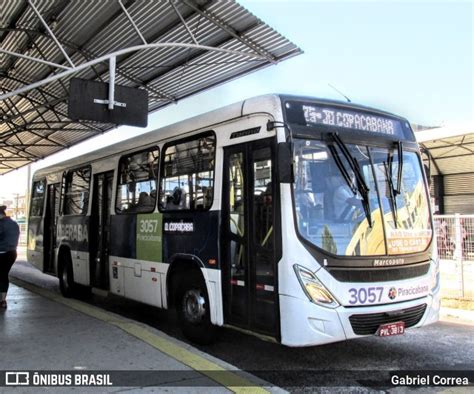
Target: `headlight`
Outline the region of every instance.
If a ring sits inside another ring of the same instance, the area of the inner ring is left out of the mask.
[[[308,296],[309,300],[315,303],[326,307],[333,308],[339,306],[338,302],[334,298],[312,272],[300,266],[295,264],[294,269],[300,283],[306,295]]]
[[[434,267],[431,277],[431,293],[435,293],[439,290],[440,284],[440,276],[439,259],[437,258],[435,259],[431,259],[431,261]]]

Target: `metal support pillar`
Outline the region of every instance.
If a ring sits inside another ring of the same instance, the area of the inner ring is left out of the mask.
[[[114,96],[115,90],[115,83],[116,61],[116,57],[114,56],[109,59],[109,82],[108,107],[109,111],[114,109],[114,104],[115,100]]]
[[[438,175],[434,175],[433,178],[433,190],[434,194],[435,204],[438,208],[437,213],[441,215],[445,214],[444,201],[444,175],[440,174]]]

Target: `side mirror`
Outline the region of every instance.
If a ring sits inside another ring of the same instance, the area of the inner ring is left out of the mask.
[[[294,183],[293,160],[293,144],[289,142],[282,142],[278,144],[278,179],[280,183]]]

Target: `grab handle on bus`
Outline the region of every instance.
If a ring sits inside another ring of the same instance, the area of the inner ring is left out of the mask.
[[[230,217],[231,224],[232,223],[233,223],[236,229],[237,233],[240,237],[244,237],[244,233],[242,229],[240,228],[239,224],[234,218]]]
[[[264,239],[261,244],[262,247],[264,247],[272,234],[273,230],[273,226],[271,226],[268,231]]]

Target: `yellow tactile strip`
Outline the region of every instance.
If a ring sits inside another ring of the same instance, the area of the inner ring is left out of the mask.
[[[231,391],[237,393],[269,393],[264,388],[256,387],[255,384],[241,376],[227,369],[160,336],[153,333],[138,323],[129,320],[123,319],[116,315],[103,310],[99,308],[85,303],[78,300],[65,298],[54,292],[34,285],[19,279],[15,278],[11,280],[14,284],[48,299],[60,303],[84,314],[100,320],[117,327],[194,370],[206,376]]]

